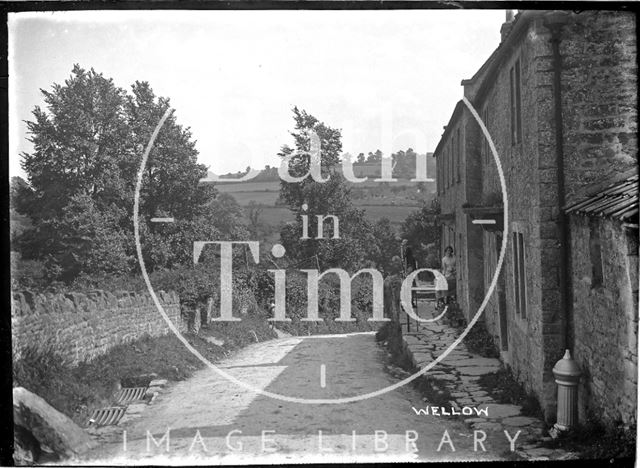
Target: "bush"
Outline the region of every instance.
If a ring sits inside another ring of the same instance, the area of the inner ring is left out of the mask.
[[[45,266],[43,262],[35,260],[23,260],[18,252],[11,252],[11,286],[12,290],[23,289],[43,289],[47,284]]]
[[[340,313],[340,297],[339,280],[334,274],[326,277],[319,283],[318,294],[319,317],[325,320],[321,322],[305,322],[300,320],[307,317],[307,287],[306,276],[298,272],[288,272],[286,290],[286,316],[292,320],[291,322],[279,322],[275,325],[286,333],[297,335],[345,333],[361,331],[369,331],[377,329],[380,323],[367,321],[372,315],[372,300],[370,280],[366,280],[358,277],[354,280],[352,288],[351,315],[356,320],[352,322],[335,322]]]
[[[636,447],[637,423],[626,426],[620,422],[607,426],[603,425],[593,414],[588,414],[586,422],[573,429],[562,437],[545,442],[545,446],[552,448],[559,448],[580,453],[580,458],[587,459],[600,459],[611,464],[614,459],[622,458],[631,460],[635,459]]]

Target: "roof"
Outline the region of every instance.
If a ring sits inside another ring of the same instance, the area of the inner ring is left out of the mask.
[[[462,100],[457,102],[457,103],[447,125],[446,126],[442,135],[433,153],[433,157],[437,157],[449,134],[452,128],[459,117],[465,106]]]
[[[517,45],[529,29],[530,24],[536,19],[540,18],[544,18],[551,24],[559,24],[569,20],[572,13],[567,11],[555,10],[519,10],[512,22],[512,27],[506,36],[489,58],[474,75],[468,82],[480,81],[477,91],[474,96],[470,99],[476,108],[479,108],[484,101],[489,91],[495,84],[495,76],[500,70],[504,61],[514,53]]]
[[[608,217],[622,221],[626,221],[633,217],[638,215],[639,208],[638,205],[639,197],[638,199],[639,180],[638,175],[634,175],[620,182],[614,184],[603,190],[596,193],[581,201],[570,204],[564,207],[566,213],[572,213],[593,216]]]

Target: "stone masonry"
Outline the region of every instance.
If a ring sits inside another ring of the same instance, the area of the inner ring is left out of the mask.
[[[170,333],[169,327],[157,309],[149,294],[120,291],[114,294],[100,290],[96,290],[85,294],[78,293],[56,294],[36,294],[29,291],[17,292],[13,293],[12,310],[12,347],[14,360],[18,360],[27,347],[60,354],[68,364],[73,365],[90,360],[105,353],[114,346],[136,340],[145,335],[157,337]],[[167,315],[180,331],[185,327],[181,319],[179,298],[175,292],[158,291],[158,297]]]
[[[619,423],[630,424],[636,421],[638,358],[637,354],[638,314],[638,246],[637,233],[626,232],[617,222],[603,218],[597,218],[575,215],[571,217],[572,229],[572,239],[574,286],[573,302],[574,306],[573,329],[575,346],[573,356],[583,373],[579,389],[579,404],[580,418],[583,422],[589,415],[609,424]],[[602,284],[595,284],[592,277],[592,260],[589,253],[590,223],[594,223],[599,232],[604,256],[602,264]]]
[[[573,348],[586,370],[599,374],[585,397],[595,399],[590,403],[606,420],[615,416],[602,413],[605,406],[625,412],[632,390],[621,382],[622,367],[634,364],[628,351],[619,359],[604,359],[593,356],[589,349],[608,349],[610,337],[593,331],[597,327],[590,322],[620,313],[621,329],[631,330],[637,325],[612,298],[596,298],[608,311],[588,312],[596,307],[581,296],[573,311],[566,311],[562,305],[562,256],[557,157],[563,155],[565,204],[578,200],[593,190],[595,184],[613,180],[637,167],[637,62],[635,15],[625,12],[601,11],[566,12],[554,11],[520,11],[514,20],[504,24],[501,44],[472,78],[463,81],[465,97],[472,103],[488,129],[500,159],[508,196],[508,243],[502,271],[503,277],[504,307],[500,308],[495,290],[484,313],[487,328],[502,352],[501,357],[524,387],[536,394],[550,423],[555,417],[556,386],[551,370],[566,348]],[[448,194],[450,178],[440,177],[438,191],[443,204],[451,214],[460,202],[477,206],[494,204],[501,194],[497,168],[482,136],[468,124],[463,133],[465,140],[458,165],[465,173],[467,186],[461,197],[453,201]],[[481,278],[486,292],[496,267],[500,233],[486,229],[482,235],[480,260],[463,249],[460,264],[467,278]],[[524,313],[518,312],[514,240],[516,234],[522,243],[518,255],[525,259],[523,277]],[[465,232],[470,241],[483,228],[470,225],[468,219],[457,213],[449,228],[452,232]],[[554,96],[560,91],[562,134],[556,134]],[[447,157],[437,159],[439,175],[450,172]],[[573,277],[564,279],[575,290],[581,287],[574,267]],[[457,106],[449,125],[466,118]],[[443,148],[450,143],[451,128],[438,145]],[[613,369],[618,373],[609,381],[621,383],[610,388],[606,382]],[[613,336],[623,336],[628,344],[631,339],[618,329],[610,330]],[[559,64],[554,61],[553,43],[559,44]],[[560,74],[560,89],[553,88],[556,69]],[[576,328],[571,341],[566,340],[572,326]],[[562,154],[556,142],[560,135],[562,139]],[[482,178],[480,190],[476,185],[478,175]],[[460,305],[468,306],[464,297]]]

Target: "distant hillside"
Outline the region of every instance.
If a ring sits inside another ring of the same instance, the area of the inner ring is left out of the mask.
[[[262,182],[279,181],[278,169],[275,167],[266,166],[265,168],[260,171],[258,175],[257,175],[249,181],[245,182]],[[238,179],[248,173],[249,167],[244,171],[239,171],[235,173],[228,173],[220,175],[214,173],[208,170],[207,179],[205,180],[214,180],[218,178]]]
[[[397,154],[392,155],[394,159],[393,164],[394,164],[393,177],[409,180],[415,177],[415,159],[409,157],[404,158],[404,152],[399,152],[402,156],[397,159]],[[359,178],[367,177],[374,179],[381,176],[381,161],[353,162],[353,172],[355,176]],[[280,180],[277,167],[272,167],[267,165],[260,173],[248,181],[241,183],[264,182],[271,182]],[[214,180],[219,177],[223,178],[234,179],[240,178],[248,173],[249,167],[246,170],[218,175],[210,171],[208,172],[207,179]],[[436,168],[436,162],[433,153],[429,152],[426,159],[427,165],[427,176],[435,180]],[[435,192],[435,182],[426,185],[432,185],[430,192]],[[338,172],[341,172],[341,166],[338,166]]]

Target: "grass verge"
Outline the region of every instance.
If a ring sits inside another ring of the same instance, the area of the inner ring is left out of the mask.
[[[385,342],[388,350],[391,355],[390,360],[392,364],[405,370],[411,375],[419,371],[414,365],[409,355],[403,345],[401,328],[399,324],[391,322],[387,322],[380,328],[376,334],[376,341],[381,342]],[[447,407],[452,398],[444,382],[425,376],[413,380],[412,384],[429,405]]]
[[[113,398],[121,383],[141,382],[140,376],[154,374],[159,378],[175,381],[186,379],[205,365],[186,348],[172,333],[161,337],[146,336],[136,341],[116,346],[103,355],[74,367],[65,364],[60,356],[48,350],[46,345],[39,348],[27,348],[13,366],[13,386],[22,386],[35,393],[80,425],[84,425],[94,409],[115,404]],[[210,361],[216,361],[227,352],[254,342],[274,338],[275,334],[264,321],[251,317],[245,317],[242,321],[204,326],[197,335],[191,334],[184,335],[192,346]],[[207,341],[210,336],[225,342],[220,346]]]

